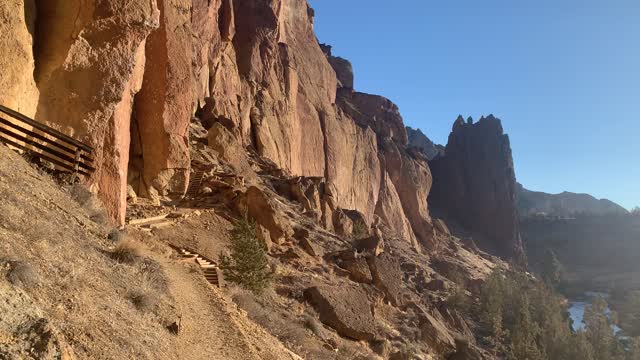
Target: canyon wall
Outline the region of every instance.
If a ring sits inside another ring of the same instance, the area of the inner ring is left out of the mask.
[[[480,247],[520,263],[524,263],[524,252],[519,230],[518,215],[516,205],[516,195],[517,187],[509,139],[504,133],[500,120],[491,115],[482,118],[475,124],[470,117],[466,123],[461,116],[455,122],[447,143],[444,156],[439,157],[430,162],[434,177],[433,189],[429,197],[432,206],[445,214],[447,218],[455,220],[475,235],[479,235],[478,240]]]
[[[181,195],[186,189],[190,170],[188,127],[194,116],[208,129],[217,122],[229,130],[244,147],[251,147],[261,156],[270,160],[290,176],[324,177],[333,210],[358,210],[370,226],[379,216],[391,233],[411,243],[436,247],[426,201],[431,185],[431,174],[426,160],[407,151],[408,137],[397,106],[383,97],[353,91],[353,71],[349,61],[332,56],[328,47],[318,44],[313,29],[314,12],[304,0],[153,0],[47,1],[5,3],[1,9],[9,17],[0,26],[17,36],[7,46],[21,50],[0,55],[0,62],[13,65],[10,78],[4,74],[0,81],[13,91],[3,94],[2,102],[95,147],[96,171],[87,182],[100,196],[116,223],[124,223],[127,184],[132,186],[139,195],[156,199]]]

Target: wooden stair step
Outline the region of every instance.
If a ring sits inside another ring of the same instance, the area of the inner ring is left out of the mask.
[[[161,222],[144,225],[144,226],[152,229],[156,229],[165,228],[171,226],[175,224],[174,221],[163,221],[165,222]]]
[[[163,214],[165,215],[161,215],[153,217],[138,219],[133,219],[129,220],[128,224],[131,225],[143,225],[153,223],[155,222],[164,220],[167,216],[169,214]]]

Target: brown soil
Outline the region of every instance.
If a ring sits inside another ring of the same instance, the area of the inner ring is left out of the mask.
[[[251,322],[217,290],[209,286],[199,273],[192,268],[173,259],[169,250],[150,239],[140,243],[134,233],[127,236],[139,244],[142,256],[133,263],[120,263],[110,255],[116,245],[107,238],[108,228],[92,220],[101,221],[99,209],[73,201],[68,190],[63,189],[48,176],[37,171],[15,153],[0,144],[0,305],[0,359],[297,359],[276,339]],[[138,309],[131,296],[141,293],[146,296],[146,310]],[[181,317],[181,332],[175,336],[166,327]],[[10,273],[20,263],[23,281]]]

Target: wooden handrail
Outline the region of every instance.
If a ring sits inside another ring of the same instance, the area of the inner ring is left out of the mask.
[[[55,142],[55,141],[44,136],[38,133],[25,129],[10,121],[0,117],[0,124],[10,127],[31,137],[47,143],[52,146],[53,146],[62,151],[69,153],[68,157],[69,156],[75,157],[75,153],[74,149],[72,149]],[[90,163],[94,162],[92,158],[82,153],[81,159]],[[15,137],[15,134],[10,134],[6,132],[9,135]],[[52,153],[55,150],[51,150]]]
[[[88,152],[89,153],[93,153],[93,148],[66,135],[56,130],[29,118],[26,116],[4,106],[0,105],[0,111],[12,117],[22,121],[33,127],[58,138],[63,141],[75,146]]]
[[[0,141],[16,148],[35,153],[39,157],[63,169],[88,176],[94,171],[92,154],[93,148],[58,131],[4,106],[0,105],[0,113],[9,116],[11,120],[0,116]],[[35,131],[36,129],[53,138],[50,138]]]

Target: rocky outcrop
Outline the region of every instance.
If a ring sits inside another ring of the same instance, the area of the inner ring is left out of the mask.
[[[241,96],[241,118],[234,122],[238,124],[247,143],[253,143],[260,155],[270,159],[292,175],[305,176],[323,176],[325,172],[324,138],[321,126],[321,116],[332,116],[337,82],[335,73],[326,60],[315,38],[312,25],[312,12],[305,0],[275,0],[271,1],[234,1],[235,26],[236,32],[233,38],[238,70],[242,83],[243,94],[231,94],[227,92],[226,97]]]
[[[409,152],[388,138],[381,147],[381,161],[397,191],[404,213],[411,225],[413,231],[419,241],[426,249],[437,250],[439,244],[435,241],[435,237],[426,199],[431,189],[432,183],[432,175],[427,161],[415,152]]]
[[[342,112],[338,111],[338,117],[324,117],[324,127],[326,135],[326,154],[327,160],[326,179],[334,195],[337,206],[344,209],[354,209],[363,213],[368,222],[372,221],[373,216],[378,199],[381,179],[380,166],[378,156],[378,145],[376,134],[371,128],[361,127],[356,124]]]
[[[195,103],[194,88],[194,77],[192,69],[193,54],[191,44],[191,19],[190,14],[191,0],[156,0],[160,12],[159,27],[148,36],[145,46],[146,61],[143,82],[140,91],[135,97],[134,112],[130,123],[133,129],[132,146],[141,150],[142,168],[129,167],[129,172],[140,172],[138,186],[133,186],[137,193],[151,197],[173,193],[183,194],[186,190],[190,165],[187,131]]]
[[[271,241],[279,244],[290,238],[294,232],[291,225],[288,221],[277,208],[273,200],[269,198],[267,193],[255,186],[250,186],[247,191],[235,199],[235,207],[240,216],[246,215],[255,220],[257,224],[263,227],[269,232]]]
[[[36,80],[40,93],[36,118],[92,145],[95,149],[96,171],[90,181],[107,207],[109,214],[121,224],[124,220],[126,203],[127,171],[129,160],[131,114],[135,95],[141,89],[145,65],[145,48],[147,36],[158,27],[159,11],[154,2],[143,0],[108,0],[99,5],[77,0],[53,0],[37,2],[37,25]],[[71,22],[69,16],[75,16]]]
[[[459,223],[477,236],[479,245],[485,249],[521,263],[524,255],[519,229],[516,205],[516,182],[510,145],[508,136],[504,134],[500,120],[492,116],[480,119],[475,125],[470,118],[466,123],[461,116],[455,122],[447,144],[444,157],[438,158],[430,163],[434,176],[433,189],[429,197],[431,205]]]
[[[343,58],[334,56],[332,55],[331,46],[326,44],[320,44],[321,48],[328,60],[330,64],[336,73],[338,82],[338,88],[354,89],[354,77],[352,64],[347,60]]]
[[[366,291],[359,287],[352,287],[344,286],[340,287],[322,286],[317,286],[305,290],[305,297],[311,302],[318,312],[322,322],[336,330],[339,334],[356,340],[373,340],[376,334],[375,321],[371,309],[371,304],[368,298]]]
[[[428,160],[432,160],[439,156],[443,156],[445,151],[444,146],[438,144],[434,144],[422,131],[421,129],[413,129],[408,126],[406,127],[408,138],[408,142],[409,146],[415,147],[419,149],[424,153]]]
[[[394,185],[388,174],[385,170],[383,180],[381,184],[380,193],[375,212],[387,226],[391,232],[390,236],[399,238],[410,242],[415,248],[419,247],[417,240],[410,223],[404,212],[401,201]]]
[[[431,348],[436,350],[438,353],[443,354],[452,353],[456,348],[455,340],[447,328],[445,324],[430,314],[426,312],[422,314],[420,321],[420,328],[422,340],[426,342]]]
[[[381,96],[355,92],[346,89],[342,89],[338,92],[337,101],[338,106],[358,125],[364,128],[369,127],[377,134],[378,140],[389,139],[404,147],[408,142],[406,130],[401,116],[398,107],[388,99]]]
[[[372,256],[367,258],[367,262],[369,266],[373,279],[374,285],[380,289],[385,295],[385,299],[395,306],[400,306],[402,302],[401,297],[403,289],[403,275],[397,258],[387,253],[385,253],[379,256]]]
[[[213,149],[221,160],[228,164],[233,169],[234,173],[249,179],[254,179],[256,175],[251,166],[245,149],[240,144],[232,133],[220,123],[214,123],[208,132],[208,146]]]

